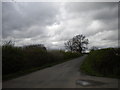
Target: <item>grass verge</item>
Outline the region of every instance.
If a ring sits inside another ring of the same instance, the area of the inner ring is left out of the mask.
[[[119,61],[120,55],[120,48],[106,48],[108,49],[103,49],[92,51],[91,51],[84,61],[80,67],[80,70],[84,73],[89,75],[103,77],[118,78],[120,79],[120,59]]]

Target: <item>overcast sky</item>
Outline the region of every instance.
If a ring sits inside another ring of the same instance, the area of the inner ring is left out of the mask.
[[[116,47],[118,44],[118,3],[103,2],[83,2],[85,3],[79,2],[61,2],[63,3],[55,2],[34,2],[27,2],[10,2],[12,3],[10,3],[6,2],[2,3],[2,30],[3,28],[2,34],[3,39],[15,41],[15,45],[19,46],[23,45],[36,44],[43,44],[49,49],[64,49],[64,43],[71,38],[76,35],[81,34],[85,35],[89,40],[89,45],[87,46],[91,47],[94,46],[102,48],[109,47]]]

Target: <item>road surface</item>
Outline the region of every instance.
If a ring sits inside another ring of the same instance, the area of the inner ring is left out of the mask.
[[[22,76],[18,78],[4,82],[3,83],[3,88],[92,88],[90,87],[95,88],[117,88],[118,86],[118,80],[116,79],[106,78],[100,77],[96,77],[84,75],[79,71],[80,65],[85,58],[86,56],[87,55],[80,57],[76,59],[65,62],[61,64],[56,65],[52,67],[47,68],[42,70],[37,71],[24,76]],[[93,85],[87,86],[83,86],[77,83],[79,79],[80,80],[82,79],[87,80],[91,80],[98,81],[106,84],[91,86]]]

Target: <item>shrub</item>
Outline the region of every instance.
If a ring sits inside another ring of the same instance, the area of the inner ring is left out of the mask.
[[[120,75],[120,60],[117,58],[120,58],[120,54],[118,54],[118,52],[120,49],[118,48],[119,49],[115,48],[117,49],[111,48],[106,48],[108,49],[104,49],[92,51],[90,53],[86,59],[81,66],[81,69],[85,72],[92,75],[104,76],[115,77],[119,77]]]
[[[23,64],[23,54],[21,48],[16,47],[9,45],[5,46],[3,46],[2,49],[2,67],[3,71],[2,69],[3,73],[3,74],[7,74],[16,72],[17,71],[22,70]]]
[[[45,47],[43,47],[45,46],[41,44],[35,45],[31,45],[20,47],[13,46],[15,45],[10,41],[10,42],[3,44],[2,49],[2,67],[3,75],[6,75],[14,73],[21,71],[27,70],[35,68],[44,66],[48,64],[51,64],[63,62],[66,60],[74,58],[81,56],[82,55],[78,53],[66,52],[58,50],[55,50],[47,51]]]

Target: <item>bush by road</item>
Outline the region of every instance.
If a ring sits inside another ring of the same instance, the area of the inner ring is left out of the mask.
[[[3,45],[2,48],[2,70],[3,80],[10,78],[10,77],[19,76],[18,72],[26,73],[30,71],[32,71],[44,68],[50,66],[60,63],[64,62],[73,58],[75,58],[81,56],[81,55],[82,54],[78,53],[67,52],[59,50],[53,50],[49,51],[43,46],[45,45],[30,45],[22,47],[17,47],[12,44],[8,44],[10,43]],[[17,72],[17,76],[16,74]]]
[[[120,56],[120,48],[106,48],[108,49],[95,50],[91,51],[88,56],[80,67],[81,71],[84,73],[91,75],[100,76],[111,77],[116,78],[120,78],[120,58],[119,60]]]

